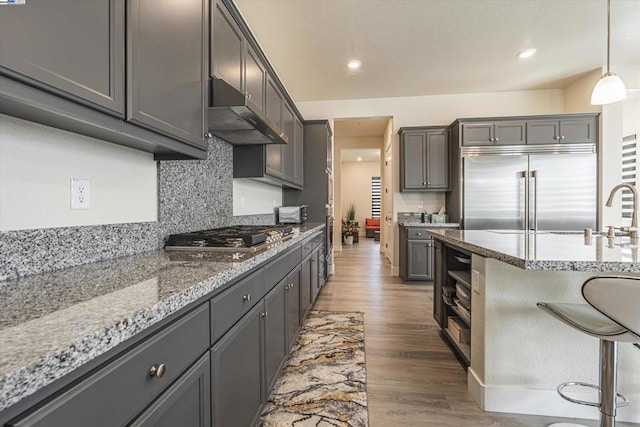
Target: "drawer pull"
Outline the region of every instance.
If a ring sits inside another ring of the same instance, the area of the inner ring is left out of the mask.
[[[244,295],[243,296],[243,302],[250,302],[251,300],[251,294],[249,293]]]
[[[154,377],[161,378],[165,375],[166,371],[166,366],[164,363],[159,364],[159,365],[155,364],[149,369],[150,376]]]
[[[262,317],[268,317],[268,313],[269,315],[268,311],[260,313],[262,314]]]

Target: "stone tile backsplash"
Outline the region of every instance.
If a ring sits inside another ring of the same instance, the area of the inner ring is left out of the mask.
[[[177,161],[158,161],[158,222],[152,222],[52,228],[0,232],[0,281],[18,278],[35,274],[163,248],[165,237],[173,233],[186,232],[237,224],[275,224],[275,214],[233,217],[233,147],[223,140],[212,138],[209,142],[209,154],[207,160]]]

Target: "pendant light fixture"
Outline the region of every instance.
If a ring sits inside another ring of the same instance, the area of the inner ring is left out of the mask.
[[[626,97],[626,89],[621,79],[616,75],[610,71],[610,0],[607,0],[607,71],[599,80],[593,90],[591,97],[591,105],[601,105],[608,104],[620,101]]]

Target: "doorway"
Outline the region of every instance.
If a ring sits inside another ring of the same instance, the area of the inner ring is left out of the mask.
[[[365,227],[366,218],[380,217],[380,250],[387,258],[392,259],[387,249],[394,246],[386,243],[389,237],[384,225],[386,212],[393,212],[392,202],[391,194],[387,189],[391,187],[391,174],[385,173],[384,154],[391,145],[392,117],[361,117],[353,118],[334,119],[334,151],[335,155],[334,180],[335,191],[334,197],[336,224],[337,230],[341,230],[342,221],[351,205],[355,208],[355,220],[359,225],[358,240],[367,239]],[[342,233],[336,233],[334,237],[334,251],[342,251]]]

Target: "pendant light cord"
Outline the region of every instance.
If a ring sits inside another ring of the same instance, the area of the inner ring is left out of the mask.
[[[611,0],[607,0],[607,74],[611,73],[610,72],[610,4]]]

